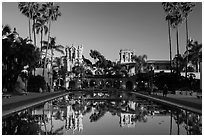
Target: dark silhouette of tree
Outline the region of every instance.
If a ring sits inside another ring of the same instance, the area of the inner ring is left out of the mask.
[[[19,74],[24,68],[24,66],[28,65],[29,67],[29,71],[32,71],[37,65],[40,59],[40,52],[38,48],[35,48],[35,46],[29,42],[28,38],[24,39],[18,36],[18,35],[15,29],[14,30],[14,31],[5,36],[3,40],[2,38],[2,59],[3,63],[6,67],[5,73],[7,74],[8,86],[9,91],[13,91],[13,89]]]

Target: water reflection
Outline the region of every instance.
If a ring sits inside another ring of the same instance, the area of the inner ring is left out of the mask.
[[[114,123],[113,118],[118,116],[118,124],[111,127],[114,131],[110,134],[119,134],[121,128],[124,130],[132,128],[135,129],[145,124],[144,128],[143,128],[145,132],[143,134],[177,134],[198,135],[202,134],[202,116],[183,110],[177,110],[170,108],[168,109],[164,106],[156,104],[149,100],[145,100],[137,97],[133,94],[129,93],[121,93],[117,92],[107,93],[83,93],[78,92],[67,95],[61,98],[50,101],[40,106],[20,112],[9,117],[3,120],[2,127],[2,132],[4,135],[9,134],[30,134],[28,135],[37,134],[45,135],[48,134],[93,134],[99,134],[101,133],[96,133],[94,128],[90,126],[93,122],[99,124],[102,120],[106,121],[107,120]],[[129,134],[142,134],[135,130],[131,131],[127,130],[122,132]],[[152,121],[154,125],[153,130],[155,131],[151,132],[147,127],[152,124]],[[160,129],[162,124],[167,129],[164,133],[160,131]],[[160,123],[157,119],[161,118],[166,117],[170,120],[162,120]],[[101,126],[101,131],[104,135],[106,133]],[[104,123],[103,127],[106,126]]]

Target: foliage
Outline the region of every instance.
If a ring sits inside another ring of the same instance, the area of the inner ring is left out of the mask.
[[[4,79],[8,82],[5,83],[9,84],[5,87],[9,88],[9,91],[12,91],[13,85],[15,85],[17,78],[20,73],[20,72],[25,68],[23,67],[28,65],[28,69],[30,72],[35,69],[40,59],[40,53],[39,49],[34,47],[34,45],[29,42],[28,38],[22,39],[24,38],[19,37],[15,29],[14,30],[12,33],[7,33],[2,40],[2,57],[3,65],[6,66],[3,72],[5,76],[3,79]]]
[[[140,56],[135,55],[132,57],[135,62],[135,68],[136,74],[139,73],[143,72],[143,71],[147,65],[146,63],[147,55],[138,55]]]
[[[29,80],[28,81],[28,88],[29,92],[39,92],[39,88],[43,89],[41,90],[46,90],[46,83],[44,79],[45,78],[39,75],[37,76],[30,76]]]

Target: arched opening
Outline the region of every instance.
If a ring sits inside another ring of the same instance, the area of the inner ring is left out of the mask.
[[[96,85],[96,81],[95,80],[91,80],[90,83],[90,87],[95,87]]]
[[[70,81],[69,84],[69,88],[73,89],[76,88],[76,84],[75,81]]]
[[[113,83],[113,87],[119,89],[120,87],[120,80],[115,80]]]
[[[64,85],[64,80],[61,78],[59,78],[58,80],[57,78],[56,85],[58,88],[62,88]]]
[[[131,81],[127,81],[126,84],[126,89],[128,90],[132,90],[133,88],[133,83]]]
[[[108,80],[105,82],[106,88],[111,88],[112,86],[112,81],[110,80]]]
[[[103,83],[105,83],[104,80],[99,80],[98,83],[98,87],[101,89],[103,89],[105,84]]]
[[[81,87],[84,88],[88,88],[89,84],[88,86],[88,81],[86,80],[85,79],[82,83]]]

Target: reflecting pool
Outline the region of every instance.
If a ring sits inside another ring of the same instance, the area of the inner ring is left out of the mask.
[[[2,133],[11,135],[14,134],[25,134],[29,135],[33,134],[44,135],[82,135],[150,135],[190,135],[194,134],[197,135],[202,134],[202,116],[197,114],[192,113],[185,110],[171,108],[154,102],[137,97],[134,93],[114,92],[98,92],[94,93],[74,92],[62,97],[45,103],[33,108],[27,109],[21,112],[19,112],[2,120]]]

